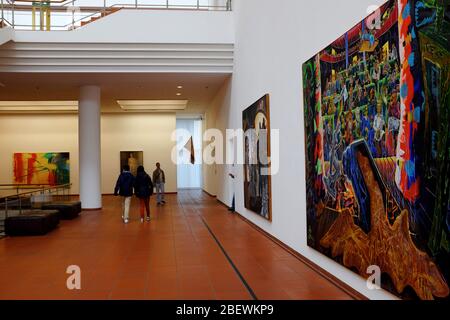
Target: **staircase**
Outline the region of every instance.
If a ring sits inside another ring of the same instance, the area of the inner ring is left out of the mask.
[[[112,7],[106,9],[100,13],[97,13],[100,15],[95,16],[91,16],[91,18],[90,19],[85,21],[81,21],[81,27],[82,27],[99,19],[107,16],[120,10],[122,8],[112,8]]]

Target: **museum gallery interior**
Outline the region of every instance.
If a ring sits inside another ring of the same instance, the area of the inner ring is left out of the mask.
[[[317,1],[231,0],[123,0],[119,6],[104,0],[36,1],[2,0],[0,28],[0,299],[129,300],[449,300],[450,291],[450,0],[321,0]]]

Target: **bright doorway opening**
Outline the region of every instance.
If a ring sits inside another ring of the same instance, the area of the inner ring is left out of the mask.
[[[202,118],[196,118],[194,119],[177,119],[176,126],[177,129],[183,129],[187,131],[192,138],[193,153],[194,157],[191,160],[190,143],[188,140],[186,147],[181,150],[178,154],[177,177],[178,185],[178,189],[201,189],[203,184],[202,179]]]

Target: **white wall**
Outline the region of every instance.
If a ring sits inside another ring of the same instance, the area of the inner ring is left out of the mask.
[[[171,140],[171,135],[176,126],[176,114],[129,114],[123,115],[103,114],[101,119],[102,127],[101,153],[102,161],[102,193],[107,194],[113,193],[116,180],[120,170],[120,151],[144,151],[144,165],[149,173],[153,171],[156,161],[160,161],[166,174],[166,192],[177,192],[176,167],[172,162],[170,155],[174,144]],[[0,184],[12,183],[13,175],[13,152],[70,152],[72,193],[78,194],[79,190],[78,139],[78,120],[77,115],[0,115],[0,177]]]
[[[278,174],[272,177],[272,201],[273,219],[272,224],[244,208],[243,185],[243,168],[237,169],[236,190],[236,209],[247,218],[306,257],[371,299],[389,299],[395,297],[384,291],[371,291],[367,289],[364,279],[306,245],[306,192],[305,187],[303,106],[301,68],[303,63],[361,20],[367,15],[367,6],[374,4],[383,4],[382,0],[331,0],[309,1],[287,0],[234,0],[236,30],[235,63],[232,85],[231,104],[227,105],[226,98],[222,98],[223,109],[218,112],[217,126],[222,127],[218,123],[225,122],[227,128],[242,128],[242,111],[266,93],[270,93],[271,117],[271,129],[280,129],[280,169]],[[216,189],[218,199],[229,204],[230,198],[224,183],[218,183]],[[217,181],[227,181],[227,169],[217,173]],[[272,141],[272,145],[279,142]]]
[[[225,136],[230,117],[230,108],[232,84],[232,76],[226,80],[210,104],[209,108],[205,111],[204,130],[213,129],[217,129],[221,131],[224,136],[223,143],[226,147]],[[230,203],[232,197],[230,193],[229,185],[231,181],[227,173],[227,166],[219,164],[212,165],[203,165],[203,189],[210,194],[216,196],[223,202]],[[204,142],[204,150],[209,153],[212,151],[208,148],[209,142]],[[229,201],[225,201],[222,199],[228,199]],[[223,157],[227,154],[224,152]]]
[[[78,123],[76,115],[0,115],[0,184],[9,184],[13,183],[13,153],[26,153],[31,152],[35,153],[48,152],[70,152],[70,180],[73,185],[72,189],[72,193],[79,193],[79,183],[78,174],[79,170],[78,157]]]
[[[75,42],[88,43],[190,43],[212,43],[225,44],[234,42],[233,23],[233,12],[215,11],[171,10],[149,10],[123,9],[119,11],[71,32],[54,31],[50,32],[30,31],[15,31],[15,42],[66,42],[71,43]]]
[[[176,129],[176,116],[173,112],[172,114],[134,114],[122,115],[108,114],[102,115],[102,193],[106,194],[113,193],[113,189],[117,179],[117,175],[120,171],[120,151],[144,151],[144,166],[149,174],[153,172],[156,162],[161,162],[161,168],[165,171],[166,181],[166,192],[177,192],[177,174],[176,165],[171,162],[171,152],[176,143],[171,141],[172,132]]]
[[[14,30],[13,29],[8,27],[3,27],[5,28],[0,28],[0,45],[1,45],[13,39]]]
[[[122,72],[190,73],[231,73],[233,65],[233,47],[234,41],[233,12],[219,11],[175,10],[147,10],[124,9],[95,21],[73,31],[24,31],[16,30],[11,34],[6,34],[6,31],[0,31],[0,72],[14,72],[67,73],[80,72],[99,73]],[[1,44],[12,36],[14,42]]]

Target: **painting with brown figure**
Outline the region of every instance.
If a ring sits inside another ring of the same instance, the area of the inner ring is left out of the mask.
[[[404,299],[449,300],[450,260],[450,72],[450,0],[390,0],[303,65],[307,201],[307,244],[367,279],[373,266],[381,268],[381,287]]]
[[[266,95],[243,111],[244,149],[244,194],[245,208],[250,210],[271,221],[271,188],[270,165],[270,124],[269,101],[269,95]]]
[[[120,169],[121,171],[124,165],[128,165],[130,166],[130,170],[133,175],[136,176],[137,172],[137,168],[142,165],[143,165],[143,152],[141,151],[121,151],[120,154]]]

